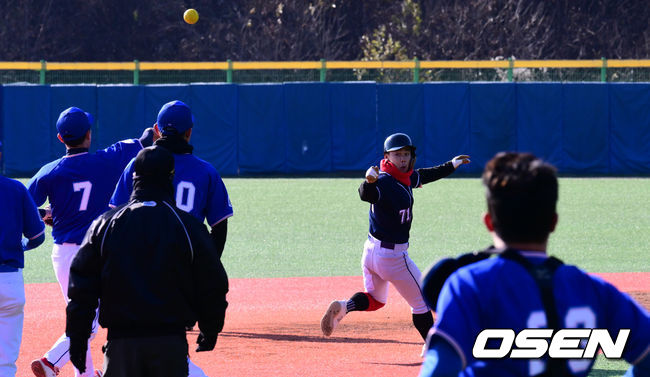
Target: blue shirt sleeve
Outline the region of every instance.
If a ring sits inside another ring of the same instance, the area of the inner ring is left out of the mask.
[[[650,352],[648,352],[643,359],[636,364],[631,366],[623,377],[641,377],[650,375]]]
[[[630,333],[622,356],[628,363],[633,364],[640,362],[643,357],[647,358],[650,353],[650,315],[646,309],[641,306],[628,295],[620,291],[609,283],[595,276],[590,276],[597,284],[604,300],[603,307],[605,311],[604,316],[605,321],[604,325],[612,336],[618,334],[621,329],[630,329]]]
[[[472,350],[476,336],[480,331],[482,310],[476,286],[470,273],[465,269],[461,268],[455,272],[445,281],[439,297],[436,310],[437,318],[434,328],[434,334],[443,338],[455,348],[461,359],[463,367],[471,363],[473,359]]]
[[[44,233],[45,226],[38,212],[38,210],[30,194],[25,190],[23,197],[23,234],[26,238],[30,239],[34,239],[38,237]]]
[[[419,377],[457,377],[462,369],[462,361],[459,355],[453,347],[448,342],[441,338],[435,335],[428,341],[429,347],[420,371]]]
[[[96,151],[97,155],[101,155],[105,154],[113,161],[120,166],[124,166],[132,160],[142,148],[141,142],[137,139],[128,139],[120,141],[101,151]]]
[[[47,199],[48,188],[47,183],[46,177],[49,170],[49,164],[42,167],[30,180],[27,185],[27,189],[33,200],[36,206],[39,207],[44,204]]]
[[[208,200],[207,203],[207,209],[206,218],[210,227],[212,227],[226,218],[233,216],[233,209],[225,186],[220,176],[215,172],[214,176],[211,177]]]
[[[134,158],[128,164],[122,173],[116,185],[115,189],[111,198],[109,202],[110,205],[115,207],[128,202],[129,198],[130,198],[133,186],[132,176],[133,172],[133,166]]]

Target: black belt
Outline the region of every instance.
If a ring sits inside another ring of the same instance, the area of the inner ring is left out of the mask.
[[[384,241],[380,241],[380,245],[382,248],[391,249],[395,249],[395,243],[392,243]]]
[[[380,246],[383,248],[390,249],[394,250],[396,245],[395,243],[387,242],[388,241],[383,241],[373,237],[374,236],[369,235],[368,238],[371,240],[375,240],[380,242]]]

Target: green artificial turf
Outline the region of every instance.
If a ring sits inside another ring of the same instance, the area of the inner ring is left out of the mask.
[[[361,275],[360,258],[368,227],[368,204],[360,201],[357,191],[360,180],[348,178],[231,178],[225,180],[236,214],[229,221],[229,231],[223,261],[231,278],[245,278]],[[549,249],[551,253],[590,272],[627,272],[650,271],[650,260],[647,256],[650,237],[650,178],[560,178],[559,222],[556,232],[552,234]],[[482,215],[485,210],[484,190],[478,178],[446,178],[415,190],[414,216],[409,253],[421,270],[440,257],[469,251],[487,246],[491,240],[482,222]],[[52,242],[48,232],[46,243],[26,253],[25,279],[27,283],[55,281],[49,258]]]

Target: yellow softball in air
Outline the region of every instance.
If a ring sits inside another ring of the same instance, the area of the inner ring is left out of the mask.
[[[194,9],[190,8],[191,9],[188,9],[184,12],[183,17],[184,21],[189,24],[194,24],[198,21],[199,17],[199,16],[198,12]]]

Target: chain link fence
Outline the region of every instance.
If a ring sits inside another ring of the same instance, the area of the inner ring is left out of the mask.
[[[174,63],[174,69],[166,69],[171,63],[141,63],[148,68],[142,69],[137,61],[130,63],[52,63],[53,68],[48,68],[49,62],[23,63],[0,62],[0,84],[136,84],[213,83],[218,82],[231,83],[315,82],[372,81],[384,83],[410,82],[469,81],[504,82],[650,82],[650,60],[601,60],[592,61],[528,61],[522,63],[515,61],[494,61],[420,62],[416,60],[409,62],[327,62],[270,62]],[[109,68],[118,65],[118,70]],[[430,68],[437,65],[441,67]]]

